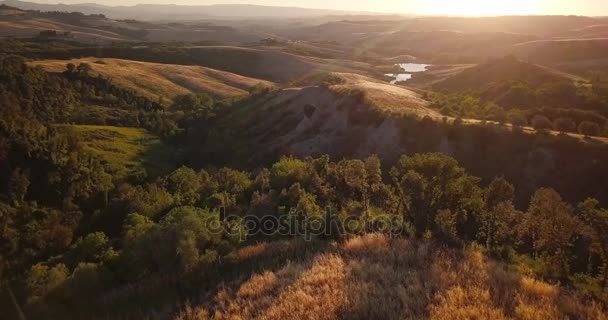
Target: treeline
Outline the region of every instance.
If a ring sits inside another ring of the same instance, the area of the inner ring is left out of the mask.
[[[29,310],[44,310],[46,315],[76,314],[80,316],[96,312],[95,307],[82,303],[96,297],[111,304],[124,302],[112,294],[126,287],[153,290],[147,286],[154,282],[158,290],[178,290],[189,287],[189,294],[197,295],[196,282],[216,283],[224,277],[222,266],[230,263],[235,250],[248,233],[247,220],[253,217],[283,218],[290,216],[314,217],[332,227],[319,237],[337,239],[370,232],[381,232],[429,239],[441,244],[459,246],[475,243],[484,247],[491,254],[516,264],[541,277],[575,286],[583,294],[603,300],[608,272],[607,240],[608,210],[599,207],[596,200],[588,199],[575,206],[566,203],[554,189],[541,188],[534,193],[526,208],[518,208],[513,204],[514,186],[500,176],[484,186],[480,184],[480,179],[467,173],[454,159],[441,154],[430,153],[404,156],[389,170],[383,170],[376,155],[360,160],[330,161],[328,156],[303,159],[285,157],[270,167],[250,172],[224,168],[195,171],[185,166],[153,182],[140,185],[123,184],[112,192],[108,206],[101,216],[111,217],[112,221],[102,228],[66,243],[62,252],[56,252],[49,260],[37,262],[19,276],[26,290]],[[19,245],[29,244],[30,228],[21,229],[7,223],[4,230],[12,230],[17,246],[12,252],[20,254],[28,251]],[[12,217],[23,216],[33,205],[25,200],[20,207],[5,211]],[[292,228],[288,224],[266,229],[268,236],[256,234],[256,239],[275,239],[276,228]],[[58,230],[45,226],[46,243],[57,243]],[[295,231],[294,236],[305,236]]]
[[[597,108],[591,110],[574,107],[557,107],[551,106],[522,108],[516,107],[506,108],[495,103],[486,101],[472,94],[453,94],[447,95],[433,94],[431,98],[434,107],[438,109],[442,114],[455,117],[485,120],[496,121],[502,123],[509,123],[519,126],[527,126],[564,132],[585,134],[596,136],[608,136],[608,120],[605,115],[608,107],[604,111],[602,103],[598,103]],[[592,131],[585,129],[592,126]]]
[[[437,93],[429,94],[434,106],[443,114],[456,117],[481,119],[512,123],[524,126],[533,126],[534,118],[539,117],[550,122],[549,128],[558,131],[578,133],[580,124],[584,123],[583,128],[591,125],[599,127],[599,131],[594,130],[595,135],[607,135],[608,97],[605,89],[606,83],[602,78],[596,77],[590,85],[575,84],[571,81],[564,80],[556,81],[546,81],[541,85],[535,86],[523,80],[487,84],[477,90],[466,92],[441,94]]]

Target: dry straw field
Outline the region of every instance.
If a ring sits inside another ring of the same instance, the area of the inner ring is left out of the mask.
[[[509,269],[503,264],[492,261],[475,249],[456,250],[435,248],[427,243],[398,238],[392,239],[383,235],[372,234],[348,240],[343,244],[336,244],[300,262],[285,262],[278,268],[253,274],[249,278],[222,285],[212,296],[203,298],[201,303],[188,303],[174,320],[213,319],[433,319],[439,320],[478,319],[539,319],[608,319],[598,305],[588,303],[555,285],[542,282]],[[240,258],[244,259],[286,250],[295,241],[281,241],[243,248],[239,253]]]
[[[51,72],[63,72],[66,68],[66,64],[71,62],[77,65],[81,63],[88,63],[92,68],[93,73],[109,78],[116,84],[133,90],[146,97],[155,101],[162,97],[165,102],[169,102],[178,95],[193,93],[206,93],[215,98],[220,99],[248,94],[248,90],[259,84],[266,86],[272,86],[272,82],[241,76],[236,74],[198,66],[191,66],[153,63],[116,59],[83,58],[70,60],[45,60],[32,62],[33,65],[38,65]]]

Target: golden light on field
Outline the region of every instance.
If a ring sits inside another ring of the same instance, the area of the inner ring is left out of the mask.
[[[436,0],[432,1],[420,1],[417,5],[415,12],[421,14],[444,15],[473,16],[502,15],[516,15],[535,14],[543,12],[543,6],[540,1],[520,0],[501,1],[489,0]]]

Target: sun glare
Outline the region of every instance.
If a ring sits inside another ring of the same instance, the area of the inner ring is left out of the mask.
[[[418,4],[417,12],[422,14],[439,15],[477,16],[498,15],[513,15],[536,14],[542,12],[542,8],[538,1],[522,0],[499,1],[493,0],[435,0],[422,2]]]

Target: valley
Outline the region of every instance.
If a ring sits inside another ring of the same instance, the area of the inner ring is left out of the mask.
[[[46,4],[9,0],[0,2],[0,314],[8,319],[463,319],[608,319],[608,63],[606,18],[569,15],[451,16],[245,4],[188,5],[150,4]]]

